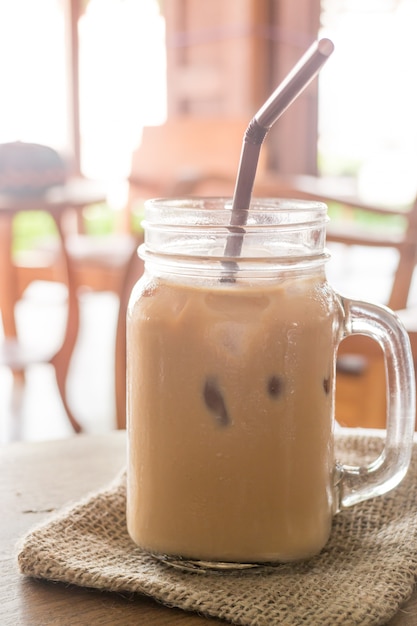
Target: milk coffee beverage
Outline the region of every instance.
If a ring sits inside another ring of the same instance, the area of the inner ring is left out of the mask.
[[[336,304],[322,272],[307,276],[288,276],[286,280],[261,283],[258,288],[215,282],[209,287],[178,284],[174,281],[155,280],[138,288],[128,315],[129,432],[128,530],[137,544],[151,552],[204,560],[250,562],[300,559],[317,553],[327,542],[331,528],[334,460],[332,438],[334,366],[333,323]]]

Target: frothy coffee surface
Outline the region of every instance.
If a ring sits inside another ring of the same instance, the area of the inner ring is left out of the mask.
[[[153,279],[151,286],[142,279],[132,297],[128,315],[128,412],[129,446],[127,522],[130,535],[139,546],[153,552],[198,559],[249,562],[299,559],[315,554],[326,544],[331,528],[333,455],[332,442],[332,393],[334,377],[333,344],[334,297],[322,274],[307,277],[292,276],[280,282],[260,281],[259,286],[219,283],[200,287]]]

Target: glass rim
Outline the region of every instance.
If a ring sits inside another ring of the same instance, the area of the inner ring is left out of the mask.
[[[176,196],[172,197],[161,197],[148,199],[144,201],[145,210],[154,208],[159,209],[165,208],[178,210],[180,212],[200,209],[231,212],[233,199],[229,196],[187,196],[183,197]],[[301,212],[317,211],[327,214],[327,206],[325,202],[317,200],[298,198],[282,198],[278,197],[252,197],[249,207],[245,211],[261,212],[266,210],[280,212],[296,211]]]

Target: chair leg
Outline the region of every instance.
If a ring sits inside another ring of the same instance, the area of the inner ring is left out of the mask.
[[[17,340],[17,331],[15,317],[15,306],[18,299],[16,270],[11,261],[12,257],[13,221],[12,216],[7,215],[0,217],[0,273],[1,277],[0,286],[0,309],[3,326],[4,335],[6,339]],[[25,380],[25,374],[24,369],[17,369],[13,368],[12,370],[14,381],[18,384],[23,384]]]
[[[73,429],[77,434],[83,431],[82,427],[73,414],[67,400],[66,389],[66,383],[68,370],[68,366],[60,367],[60,363],[53,359],[52,365],[54,366],[57,384],[61,399],[68,418]]]
[[[68,299],[68,303],[67,320],[63,344],[57,353],[51,358],[50,362],[54,368],[59,392],[69,420],[75,432],[78,433],[82,432],[82,428],[70,409],[67,399],[66,390],[66,385],[69,368],[72,355],[78,335],[79,327],[79,307],[75,274],[72,264],[65,246],[65,238],[62,223],[56,219],[56,223],[61,241],[63,258],[67,277]]]
[[[119,311],[117,324],[115,354],[115,384],[116,406],[116,424],[118,429],[122,429],[126,428],[126,313],[131,291],[134,285],[143,273],[143,261],[138,257],[136,249],[132,254],[127,267],[120,295]]]

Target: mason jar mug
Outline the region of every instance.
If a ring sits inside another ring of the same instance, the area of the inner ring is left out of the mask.
[[[127,417],[128,439],[127,515],[128,532],[136,544],[153,555],[183,567],[243,567],[308,558],[318,553],[329,539],[333,514],[347,507],[390,490],[401,481],[409,465],[414,427],[415,399],[413,367],[408,335],[394,314],[382,306],[341,297],[326,281],[325,267],[329,257],[325,247],[327,209],[323,203],[295,200],[253,199],[244,228],[230,228],[231,202],[222,198],[156,199],[147,203],[144,222],[145,240],[139,251],[145,262],[145,272],[131,293],[127,323]],[[381,345],[386,363],[388,408],[385,447],[379,458],[367,467],[346,467],[338,463],[334,451],[335,366],[338,347],[343,338],[355,333],[367,334]],[[225,255],[226,244],[240,237],[237,256]]]

